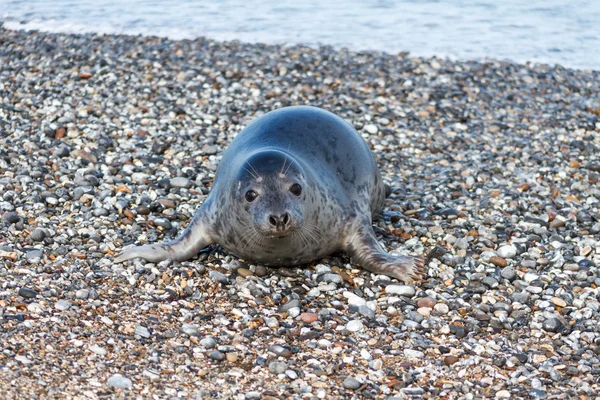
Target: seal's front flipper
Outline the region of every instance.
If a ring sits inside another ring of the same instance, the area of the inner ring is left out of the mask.
[[[130,247],[122,250],[114,261],[118,263],[135,258],[141,258],[154,263],[166,260],[183,261],[190,259],[202,249],[214,242],[209,233],[206,215],[205,204],[198,211],[182,235],[176,239],[167,243]]]
[[[155,245],[134,246],[121,250],[116,259],[115,260],[116,263],[120,263],[130,259],[141,258],[149,262],[156,263],[168,259],[174,259],[170,251],[170,244],[153,244]]]
[[[377,241],[372,228],[370,224],[363,223],[362,225],[356,228],[350,233],[349,240],[346,246],[346,250],[355,262],[359,263],[363,268],[371,272],[385,275],[396,278],[408,284],[411,284],[421,279],[425,272],[425,261],[423,257],[393,256],[383,250]]]

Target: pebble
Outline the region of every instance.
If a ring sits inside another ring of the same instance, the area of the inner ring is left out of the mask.
[[[361,321],[359,320],[351,320],[353,321],[349,321],[346,325],[346,329],[351,332],[358,332],[362,330],[363,329],[363,325]]]
[[[221,283],[221,284],[228,285],[229,283],[229,277],[226,275],[218,271],[212,270],[210,270],[209,273],[210,278]]]
[[[208,355],[209,358],[216,361],[221,361],[225,359],[226,357],[227,356],[223,353],[217,350],[212,350]]]
[[[288,369],[288,364],[287,364],[283,362],[271,362],[268,367],[270,372],[273,374],[277,375],[282,374]]]
[[[54,306],[57,310],[62,311],[69,310],[67,309],[71,308],[71,303],[67,300],[61,299],[56,302]]]
[[[446,366],[450,366],[456,363],[460,360],[458,357],[451,355],[447,355],[449,356],[444,357],[444,363]]]
[[[434,309],[437,313],[442,314],[446,314],[449,312],[449,308],[446,304],[442,303],[437,303],[434,307]]]
[[[41,259],[43,255],[43,251],[38,249],[33,249],[35,250],[30,250],[26,252],[25,256],[27,260],[33,262],[33,261]]]
[[[280,345],[276,344],[269,347],[269,351],[275,354],[275,355],[280,356],[287,358],[291,357],[292,354],[290,350]]]
[[[507,262],[504,258],[496,256],[492,256],[491,258],[490,256],[490,262],[495,265],[499,267],[505,267],[507,266]]]
[[[510,281],[514,281],[517,277],[517,273],[515,269],[511,266],[506,266],[508,267],[503,268],[501,272],[501,277]]]
[[[46,231],[40,228],[36,228],[31,232],[30,236],[33,241],[40,242],[44,240],[46,236]]]
[[[199,343],[205,348],[208,349],[212,349],[216,347],[217,347],[218,343],[217,342],[214,338],[210,337],[206,337],[202,339],[201,339]]]
[[[419,298],[417,301],[417,306],[420,308],[427,308],[432,309],[436,304],[436,300],[431,297],[427,297]]]
[[[128,389],[132,388],[133,384],[132,380],[123,376],[119,374],[115,374],[108,378],[107,382],[107,386],[116,387],[114,388],[123,389]]]
[[[29,299],[34,298],[38,295],[38,292],[32,289],[24,287],[23,287],[18,290],[18,294],[22,297],[27,298]]]
[[[515,257],[517,253],[517,248],[513,245],[505,245],[498,248],[497,251],[498,256],[503,259],[511,259]]]
[[[333,273],[325,273],[327,274],[320,275],[317,280],[317,281],[321,282],[322,281],[330,283],[340,284],[344,281],[340,275]]]
[[[314,322],[318,320],[318,314],[311,312],[305,312],[300,315],[301,320],[304,322],[309,324]]]
[[[174,178],[171,178],[169,182],[171,187],[180,188],[187,188],[191,187],[191,182],[188,178],[184,177],[178,177]]]
[[[150,338],[151,334],[149,330],[145,327],[140,325],[137,325],[134,329],[134,333],[139,336],[143,338]]]
[[[375,318],[376,314],[371,308],[365,305],[358,307],[359,314],[369,319],[371,319]]]
[[[104,348],[100,346],[96,345],[90,345],[89,347],[90,351],[91,351],[96,354],[99,355],[103,356],[107,354],[107,350]]]
[[[558,332],[562,330],[564,326],[561,321],[557,318],[550,318],[548,319],[547,319],[543,322],[542,327],[545,331],[550,332]]]
[[[375,134],[377,134],[379,130],[377,126],[373,124],[366,124],[364,128],[366,132],[372,135]]]
[[[562,299],[557,297],[553,297],[550,301],[555,305],[559,307],[566,307],[567,305],[567,303]]]
[[[181,328],[181,331],[190,336],[199,336],[200,334],[198,328],[198,326],[191,324],[183,324]]]
[[[544,391],[539,389],[533,389],[529,391],[529,394],[530,398],[534,399],[538,399],[542,400],[548,398],[548,394]]]
[[[266,267],[262,266],[256,266],[255,271],[256,276],[261,277],[265,277],[268,273],[268,271]]]
[[[366,305],[367,301],[363,298],[356,295],[350,292],[345,292],[344,295],[348,300],[348,304],[352,306],[359,307],[365,305]]]
[[[383,365],[383,361],[380,359],[374,359],[369,362],[369,368],[378,371],[382,369],[384,364]]]
[[[401,296],[412,298],[415,294],[416,292],[414,287],[405,285],[387,285],[385,288],[386,293]]]
[[[357,379],[349,377],[345,378],[342,384],[344,388],[352,390],[356,390],[360,388],[362,385]]]
[[[288,309],[287,310],[287,315],[291,318],[295,318],[300,315],[301,311],[302,310],[298,307],[292,307]]]
[[[15,224],[15,223],[19,222],[20,218],[18,214],[18,213],[11,211],[7,211],[2,215],[2,219],[7,222],[11,224]]]
[[[247,277],[255,275],[254,274],[253,272],[245,268],[238,268],[236,271],[237,274],[243,277]]]
[[[160,375],[156,372],[148,369],[144,369],[142,373],[142,375],[148,378],[152,381],[157,381],[160,379]]]

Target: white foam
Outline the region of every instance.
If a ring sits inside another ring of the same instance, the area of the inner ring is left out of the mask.
[[[460,59],[494,58],[562,64],[566,66],[600,69],[600,24],[600,2],[590,0],[574,8],[561,0],[505,0],[501,2],[494,0],[443,0],[429,1],[401,0],[393,1],[331,0],[327,1],[267,0],[189,0],[153,2],[138,0],[123,1],[107,0],[72,0],[34,1],[0,0],[1,19],[7,28],[72,33],[94,32],[112,34],[150,35],[181,39],[190,39],[202,36],[218,40],[236,40],[274,44],[327,44],[338,48],[347,47],[353,50],[378,50],[393,53],[408,51],[417,56],[437,55]]]

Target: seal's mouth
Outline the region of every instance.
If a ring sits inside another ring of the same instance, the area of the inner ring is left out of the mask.
[[[269,239],[284,239],[289,237],[291,236],[288,232],[288,234],[268,235],[265,236]]]
[[[281,240],[286,239],[292,237],[295,230],[296,229],[289,229],[291,230],[281,231],[276,231],[272,230],[264,231],[262,233],[263,237],[267,239],[274,240],[274,239]]]

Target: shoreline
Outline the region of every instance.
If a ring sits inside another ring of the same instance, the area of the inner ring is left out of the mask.
[[[11,27],[19,22],[9,21],[10,29],[5,26],[7,21],[0,21],[0,29],[10,30],[15,32],[34,33],[38,32],[55,35],[77,35],[112,36],[149,37],[171,41],[210,41],[218,43],[238,43],[242,45],[261,45],[285,48],[302,47],[308,47],[318,51],[322,48],[331,49],[335,51],[346,51],[358,54],[365,53],[379,53],[394,57],[399,56],[406,56],[423,59],[431,59],[436,58],[456,63],[467,63],[471,62],[484,63],[491,63],[498,62],[533,67],[538,66],[552,68],[557,67],[589,73],[600,72],[600,66],[595,68],[591,67],[570,66],[554,61],[516,60],[484,55],[467,58],[462,58],[448,54],[441,54],[435,53],[419,55],[406,51],[400,51],[396,52],[378,49],[374,50],[366,48],[350,48],[346,46],[338,46],[319,42],[315,43],[290,43],[285,41],[269,43],[258,41],[247,41],[231,38],[226,35],[222,37],[198,36],[193,38],[187,37],[174,37],[167,35],[149,35],[142,33],[134,33],[130,32],[116,33],[109,30],[93,31],[81,31],[82,27],[78,26],[66,31],[52,29],[44,30],[36,26],[29,28]]]
[[[600,71],[494,61],[476,62],[306,47],[114,35],[78,35],[11,31],[0,27],[0,348],[0,389],[8,397],[207,397],[245,399],[272,398],[468,398],[468,393],[484,398],[593,396],[600,391]],[[267,268],[246,263],[217,249],[185,263],[112,262],[115,252],[128,243],[155,243],[179,235],[208,191],[221,154],[236,133],[263,112],[295,103],[324,107],[352,123],[373,149],[384,180],[396,188],[374,225],[385,250],[429,255],[428,274],[422,285],[410,286],[362,270],[342,252],[302,268]]]

